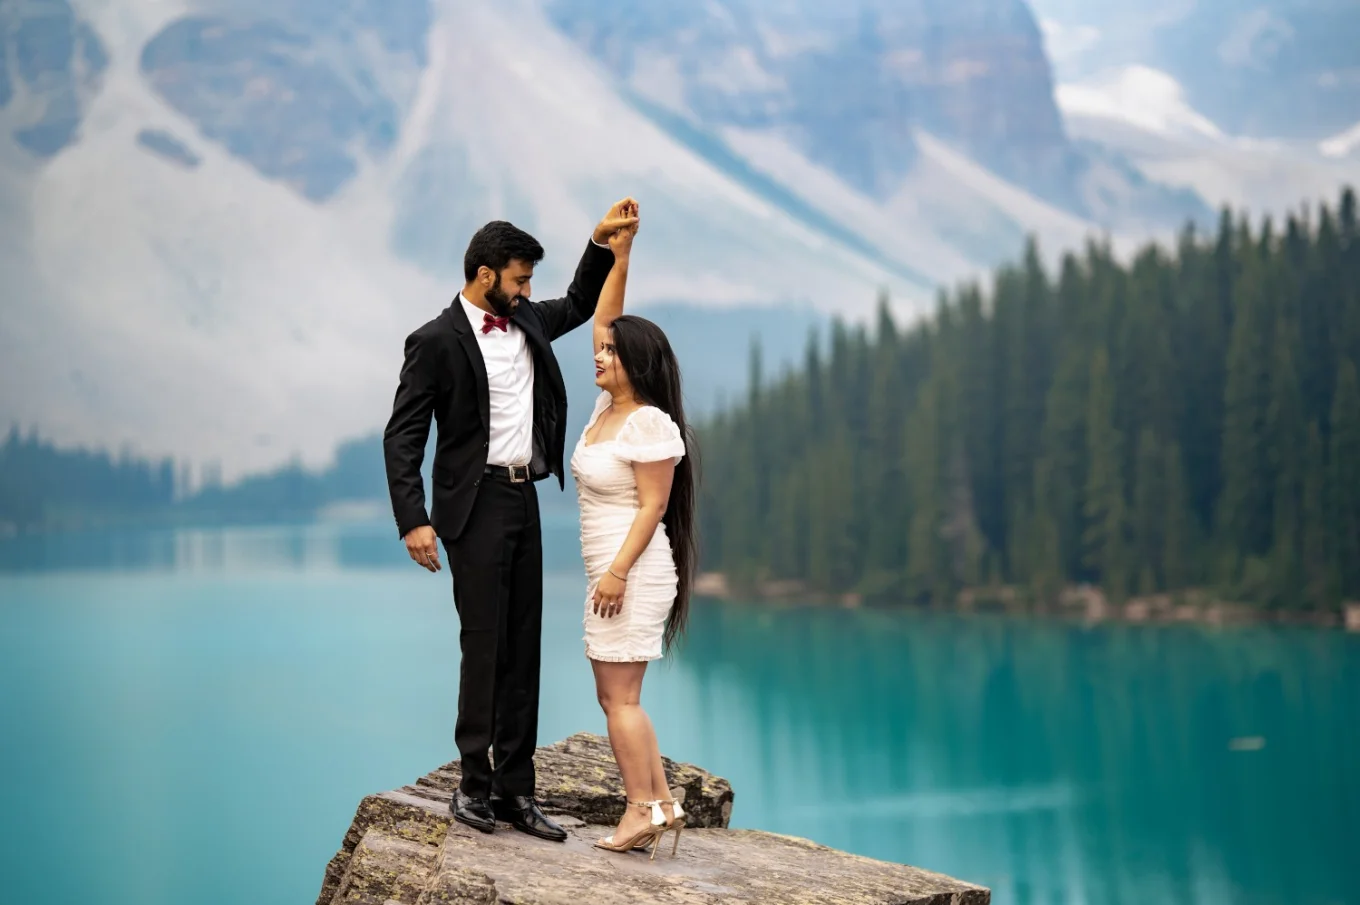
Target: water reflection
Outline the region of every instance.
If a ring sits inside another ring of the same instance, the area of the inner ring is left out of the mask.
[[[797,609],[697,601],[689,641],[676,659],[649,673],[644,696],[666,753],[724,774],[737,790],[734,824],[803,836],[865,855],[921,865],[990,886],[996,903],[1360,903],[1360,873],[1349,868],[1360,798],[1360,638],[1334,632],[1116,627],[894,612]],[[358,795],[404,781],[450,753],[457,631],[445,579],[434,581],[411,565],[389,524],[337,523],[305,527],[123,532],[0,540],[0,568],[6,620],[0,623],[0,714],[48,746],[13,748],[6,772],[38,790],[89,775],[73,763],[96,745],[117,776],[82,792],[79,825],[134,827],[126,845],[146,846],[145,829],[168,826],[163,815],[134,814],[127,802],[168,777],[211,765],[221,805],[299,795],[295,777],[308,775],[316,792],[289,832],[313,846],[304,853],[267,840],[279,873],[251,881],[313,887],[317,864],[329,856]],[[604,728],[580,646],[582,577],[574,519],[547,520],[542,740]],[[188,836],[168,832],[154,861],[182,867],[184,889],[196,888],[207,858],[230,884],[259,864],[260,853],[237,845],[235,862]],[[71,829],[43,794],[15,808],[27,842],[56,864]],[[84,891],[134,881],[112,873],[138,861],[129,851],[70,881]],[[249,841],[259,812],[246,809],[220,826],[225,837]],[[336,825],[317,823],[310,814],[330,808]],[[57,870],[31,870],[36,890]],[[106,899],[110,901],[177,900],[167,895]],[[37,863],[15,854],[11,868]]]
[[[1342,634],[1303,631],[1158,629],[1107,626],[1092,629],[1041,622],[708,604],[701,609],[681,664],[699,699],[708,701],[695,760],[734,765],[738,821],[807,836],[872,856],[923,864],[993,886],[999,902],[1360,902],[1360,883],[1345,865],[1360,801],[1353,768],[1360,746],[1360,643]]]

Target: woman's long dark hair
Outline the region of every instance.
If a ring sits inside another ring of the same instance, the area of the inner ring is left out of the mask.
[[[657,408],[669,415],[679,428],[686,447],[686,454],[676,466],[669,498],[663,520],[671,545],[678,577],[676,599],[667,618],[663,641],[667,651],[683,635],[687,622],[690,599],[697,562],[696,486],[697,482],[697,445],[684,417],[681,373],[677,359],[665,334],[654,322],[636,316],[624,315],[614,320],[611,326],[614,348],[638,401]]]

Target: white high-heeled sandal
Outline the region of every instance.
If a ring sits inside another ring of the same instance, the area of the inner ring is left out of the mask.
[[[646,849],[650,843],[651,849],[651,859],[655,860],[656,850],[661,837],[668,828],[661,806],[662,800],[644,801],[628,802],[629,806],[651,809],[651,819],[649,825],[622,842],[616,842],[612,834],[595,842],[595,847],[614,852],[628,852],[635,849]]]
[[[682,807],[682,803],[685,797],[685,791],[683,787],[676,787],[669,790],[671,798],[658,800],[656,810],[660,811],[660,805],[669,803],[672,807],[672,818],[668,823],[664,819],[664,812],[662,812],[662,824],[655,840],[652,844],[654,858],[655,850],[663,836],[670,831],[675,833],[672,850],[673,858],[678,848],[680,835],[685,825],[686,813]],[[648,845],[644,843],[633,848],[645,849]],[[656,824],[656,816],[654,812],[652,823]]]

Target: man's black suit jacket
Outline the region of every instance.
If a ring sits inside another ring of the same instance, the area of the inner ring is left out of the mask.
[[[420,526],[432,524],[439,537],[453,541],[462,533],[486,468],[489,443],[489,393],[484,360],[475,333],[457,297],[446,310],[408,336],[392,412],[384,433],[384,455],[388,485],[399,537]],[[556,475],[563,488],[567,398],[563,377],[550,342],[592,319],[605,280],[613,264],[613,252],[590,241],[564,298],[519,303],[513,321],[524,332],[534,360],[532,473]],[[421,468],[432,415],[438,427],[432,469],[432,508],[427,516]]]

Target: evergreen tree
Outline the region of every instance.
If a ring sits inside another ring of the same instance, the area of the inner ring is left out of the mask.
[[[1043,502],[1044,508],[1051,514],[1057,528],[1059,548],[1064,574],[1075,577],[1085,577],[1083,537],[1084,516],[1082,504],[1086,479],[1086,410],[1088,402],[1089,355],[1079,347],[1072,347],[1065,352],[1049,389],[1042,443],[1042,454],[1052,469],[1044,485],[1045,491],[1051,498]]]
[[[1245,235],[1239,244],[1245,261],[1241,278],[1227,364],[1221,463],[1224,485],[1219,503],[1219,536],[1232,561],[1237,564],[1222,578],[1232,583],[1239,577],[1240,563],[1246,558],[1261,555],[1267,551],[1271,528],[1270,511],[1273,483],[1267,480],[1269,465],[1266,425],[1270,394],[1268,331],[1262,281],[1265,272],[1253,242]]]
[[[1065,574],[1058,521],[1051,507],[1055,496],[1052,490],[1052,465],[1042,457],[1034,467],[1034,493],[1035,507],[1031,521],[1027,528],[1028,581],[1033,597],[1042,604],[1055,600],[1065,582]]]
[[[1162,587],[1163,556],[1165,551],[1166,509],[1168,501],[1165,458],[1156,436],[1151,428],[1144,428],[1140,435],[1136,457],[1135,497],[1132,532],[1134,561],[1139,564],[1140,573],[1149,576],[1149,582],[1140,582],[1139,593],[1150,593]]]
[[[1165,586],[1173,591],[1188,588],[1197,577],[1194,566],[1197,558],[1196,531],[1196,518],[1186,491],[1185,469],[1179,445],[1174,442],[1168,445],[1165,456],[1163,485],[1165,492],[1162,563]]]
[[[745,403],[701,425],[706,464],[701,513],[704,564],[743,579],[797,579],[819,590],[943,604],[963,589],[1009,582],[1043,604],[1072,582],[1097,581],[1115,600],[1134,590],[1180,592],[1217,581],[1236,598],[1263,606],[1325,608],[1360,597],[1360,261],[1354,194],[1347,192],[1338,207],[1253,230],[1227,210],[1212,237],[1184,230],[1172,253],[1148,248],[1126,266],[1100,241],[1064,257],[1055,282],[1046,278],[1032,243],[1019,265],[998,271],[987,299],[975,283],[941,295],[931,320],[903,328],[881,298],[876,329],[833,322],[827,348],[811,337],[801,372],[769,380],[753,351],[751,388]],[[135,479],[156,487],[171,483],[149,466]]]
[[[1332,433],[1329,459],[1330,475],[1328,494],[1332,502],[1332,516],[1329,534],[1332,541],[1332,562],[1337,575],[1339,593],[1346,600],[1360,598],[1360,381],[1355,364],[1348,359],[1342,361],[1338,374],[1332,413]]]
[[[1128,591],[1127,510],[1119,467],[1120,457],[1120,439],[1114,424],[1114,400],[1107,353],[1098,348],[1091,358],[1087,423],[1088,474],[1085,493],[1084,512],[1086,522],[1084,536],[1087,567],[1097,572],[1103,585],[1117,600]]]
[[[886,295],[879,297],[876,343],[872,353],[872,377],[867,403],[870,417],[867,422],[867,453],[856,473],[860,481],[856,497],[859,506],[871,508],[884,507],[889,511],[899,511],[905,503],[902,481],[903,440],[901,393],[901,365],[897,331]],[[862,533],[868,570],[875,573],[899,570],[905,553],[902,531],[876,530],[866,521]]]
[[[1300,552],[1302,530],[1303,452],[1307,437],[1302,402],[1294,360],[1299,340],[1292,323],[1284,322],[1277,331],[1271,373],[1272,393],[1266,426],[1269,446],[1269,468],[1274,477],[1272,575],[1275,603],[1282,606],[1298,600],[1301,585]]]
[[[1303,582],[1300,588],[1300,602],[1314,608],[1330,609],[1336,602],[1338,577],[1330,553],[1328,508],[1325,496],[1326,488],[1329,482],[1323,440],[1317,422],[1309,425],[1307,442],[1304,453],[1304,479],[1301,510],[1302,536],[1300,553]]]
[[[939,445],[939,410],[937,404],[937,386],[932,382],[922,388],[915,409],[907,423],[905,443],[908,469],[911,476],[911,507],[907,543],[908,551],[906,575],[909,593],[921,600],[938,600],[949,595],[950,586],[947,554],[941,539],[944,517],[940,491],[941,485]]]

